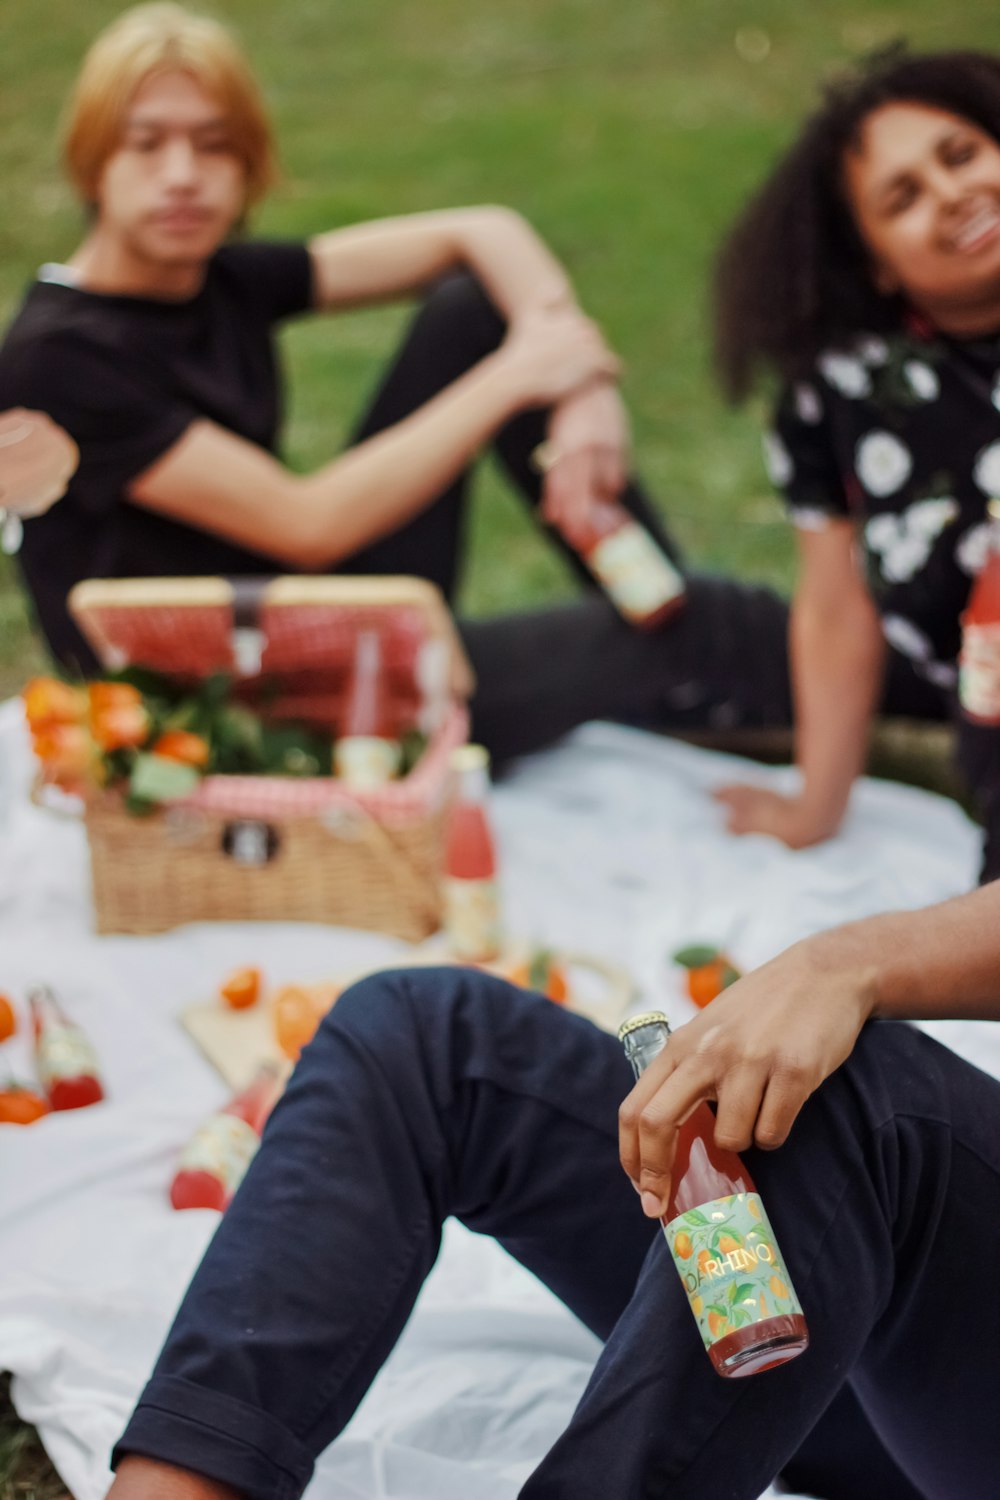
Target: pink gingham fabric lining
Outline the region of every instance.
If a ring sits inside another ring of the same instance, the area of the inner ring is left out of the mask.
[[[469,719],[464,708],[454,704],[415,768],[407,777],[371,790],[349,789],[332,777],[299,778],[259,776],[207,776],[193,795],[172,805],[233,818],[275,821],[361,810],[381,823],[398,824],[426,817],[440,805],[447,785],[447,764],[451,751],[467,739]]]

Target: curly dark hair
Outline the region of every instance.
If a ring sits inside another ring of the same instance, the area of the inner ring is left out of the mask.
[[[902,308],[898,297],[878,294],[871,277],[869,259],[841,189],[844,151],[858,145],[864,119],[879,106],[894,101],[929,105],[970,120],[1000,142],[1000,56],[968,50],[916,55],[898,43],[862,62],[858,71],[829,85],[822,103],[730,231],[717,261],[713,292],[716,367],[726,394],[736,402],[746,397],[762,374],[771,371],[787,381],[805,374],[823,348],[841,343],[860,332],[887,332],[899,327]]]

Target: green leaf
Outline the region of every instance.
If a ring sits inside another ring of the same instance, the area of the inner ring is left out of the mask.
[[[744,1301],[747,1297],[755,1297],[757,1289],[753,1284],[748,1283],[736,1284],[734,1282],[729,1291],[729,1301],[733,1304]]]
[[[735,983],[741,977],[741,972],[731,965],[727,964],[723,969],[721,985],[723,989]]]
[[[702,944],[687,946],[676,951],[672,956],[674,962],[689,969],[699,968],[712,962],[719,957],[720,950],[717,945]]]
[[[691,1210],[684,1213],[683,1218],[686,1223],[699,1226],[706,1226],[710,1222],[706,1216],[698,1210]]]
[[[199,772],[194,768],[154,754],[138,753],[129,780],[129,797],[154,803],[170,801],[189,795],[197,786],[200,780]]]

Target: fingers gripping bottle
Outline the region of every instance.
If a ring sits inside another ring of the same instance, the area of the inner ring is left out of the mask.
[[[701,1102],[679,1129],[668,1209],[662,1220],[665,1237],[711,1362],[718,1374],[731,1379],[755,1374],[793,1359],[809,1345],[806,1322],[755,1185],[740,1157],[714,1144],[715,1119],[707,1104]],[[668,1019],[660,1012],[649,1012],[628,1020],[618,1032],[637,1079],[666,1043],[670,1034]]]
[[[171,1204],[175,1209],[208,1208],[224,1211],[239,1185],[258,1147],[262,1129],[279,1093],[278,1068],[273,1062],[261,1065],[251,1083],[197,1129],[182,1152],[170,1189]]]

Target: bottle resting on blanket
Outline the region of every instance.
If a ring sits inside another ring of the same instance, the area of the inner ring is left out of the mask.
[[[973,722],[989,725],[1000,725],[1000,500],[993,498],[986,505],[989,516],[985,559],[972,587],[966,609],[961,617],[962,641],[959,659],[959,701],[964,716]]]
[[[97,1057],[83,1030],[64,1014],[51,988],[43,985],[35,987],[28,995],[32,1021],[36,1067],[40,1083],[53,1111],[67,1110],[95,1104],[104,1098]]]
[[[483,746],[466,744],[453,750],[450,765],[457,784],[445,827],[444,894],[444,925],[451,957],[464,962],[488,962],[499,957],[502,943],[495,846],[487,809],[489,789],[489,755]]]
[[[170,1189],[171,1204],[175,1209],[208,1208],[224,1211],[240,1183],[257,1149],[263,1127],[280,1091],[277,1064],[267,1063],[261,1065],[251,1083],[199,1127],[183,1150]]]
[[[714,1142],[715,1117],[703,1101],[679,1128],[668,1209],[662,1220],[665,1237],[707,1351],[717,1374],[732,1378],[758,1373],[797,1357],[808,1345],[807,1325],[761,1201],[748,1171],[738,1154],[720,1149]],[[671,1031],[665,1014],[651,1011],[628,1020],[618,1032],[637,1079],[666,1044]]]

